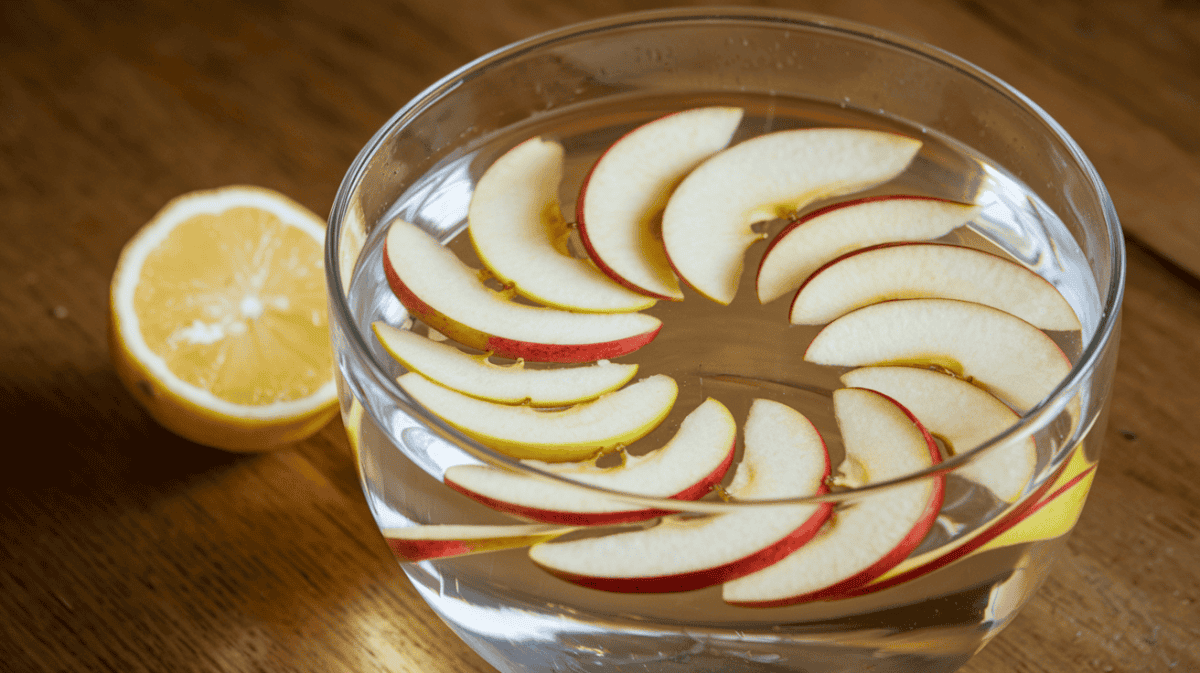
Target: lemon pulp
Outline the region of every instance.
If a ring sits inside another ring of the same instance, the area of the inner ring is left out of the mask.
[[[232,187],[186,195],[170,203],[126,246],[113,281],[114,358],[123,381],[158,421],[177,433],[201,443],[234,450],[265,449],[303,437],[319,428],[336,411],[322,261],[323,221],[282,195],[256,188]]]

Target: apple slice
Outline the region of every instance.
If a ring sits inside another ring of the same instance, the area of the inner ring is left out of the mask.
[[[1015,519],[1010,523],[1000,527],[973,551],[983,552],[1003,547],[1057,538],[1069,533],[1078,521],[1095,475],[1096,464],[1092,464],[1027,511],[1024,516]]]
[[[582,483],[625,493],[683,500],[695,500],[707,495],[722,479],[733,461],[737,430],[732,414],[717,400],[709,398],[686,417],[674,437],[659,449],[641,456],[628,457],[623,465],[610,468],[560,463],[536,466]],[[496,510],[542,522],[572,525],[602,525],[646,520],[670,513],[666,510],[640,507],[601,493],[479,465],[449,467],[445,475],[446,485]]]
[[[805,360],[820,364],[856,367],[870,365],[936,365],[983,386],[1020,411],[1028,411],[1048,396],[1070,371],[1072,364],[1051,338],[1030,324],[1003,311],[980,304],[950,299],[933,298],[888,301],[858,309],[831,322],[814,337],[805,354]]]
[[[749,607],[771,607],[789,605],[835,595],[871,581],[906,558],[924,538],[935,521],[944,497],[944,477],[940,475],[869,494],[834,512],[828,525],[805,545],[777,563],[751,575],[724,584],[722,597],[729,603]],[[934,440],[907,410],[885,395],[864,389],[842,388],[833,393],[835,414],[845,445],[846,457],[840,469],[846,483],[856,486],[894,479],[940,462],[940,453]]]
[[[590,261],[571,256],[567,246],[570,230],[561,214],[558,192],[563,170],[563,147],[558,143],[534,137],[510,149],[486,170],[475,187],[468,210],[468,231],[478,257],[499,281],[513,287],[517,293],[539,303],[561,309],[591,312],[622,312],[642,310],[653,305],[656,300],[617,284]]]
[[[845,386],[871,389],[889,396],[908,409],[931,434],[942,439],[954,456],[973,449],[1017,423],[1020,417],[996,397],[977,387],[947,374],[924,368],[881,366],[855,369],[843,375],[840,379]],[[1037,462],[1036,443],[1030,438],[986,453],[970,464],[956,470],[955,474],[988,488],[999,498],[1008,502],[1016,502],[1033,476]]]
[[[823,324],[855,309],[887,299],[937,297],[976,302],[1006,311],[1042,329],[1053,330],[1080,330],[1080,323],[1071,306],[1053,285],[1033,271],[1010,260],[972,248],[938,243],[888,243],[849,253],[825,265],[808,277],[793,299],[790,318],[792,324]]]
[[[595,400],[562,410],[542,411],[523,406],[504,405],[473,398],[437,384],[413,371],[398,378],[401,387],[418,403],[450,425],[482,444],[514,458],[562,462],[588,459],[639,439],[660,424],[673,406],[678,390],[674,380],[664,375],[651,376]]]
[[[855,192],[887,181],[905,170],[922,145],[918,140],[892,133],[848,128],[825,128],[778,131],[757,136],[713,155],[685,177],[669,199],[663,215],[663,240],[667,256],[679,277],[709,299],[728,305],[734,298],[748,247],[762,237],[750,228],[756,222],[791,216],[795,211],[817,199]]]
[[[882,196],[838,203],[812,212],[786,227],[771,241],[759,265],[756,281],[759,300],[764,304],[797,289],[809,276],[824,264],[848,252],[881,243],[935,239],[945,235],[975,218],[980,211],[979,207],[933,198],[913,196]]]
[[[590,366],[552,369],[527,369],[521,361],[507,366],[492,364],[485,355],[470,355],[448,344],[436,341],[382,322],[375,322],[372,327],[381,344],[400,364],[444,386],[479,399],[508,404],[527,404],[534,407],[553,407],[566,406],[590,400],[621,387],[634,377],[638,368],[636,364],[617,364],[604,360]]]
[[[1064,466],[1055,481],[1048,481],[1026,500],[993,524],[950,544],[908,559],[874,580],[838,598],[846,598],[875,592],[914,580],[959,560],[991,549],[1055,538],[1064,535],[1072,529],[1080,515],[1097,466],[1084,459],[1083,452],[1077,449],[1071,460]]]
[[[616,357],[634,351],[654,339],[661,327],[659,319],[639,313],[589,314],[523,305],[512,302],[487,287],[476,270],[470,268],[423,230],[402,220],[395,220],[390,226],[384,246],[384,268],[390,287],[409,312],[429,326],[464,345],[508,358],[547,362],[584,362]]]
[[[431,559],[494,551],[527,546],[555,538],[574,529],[561,526],[519,525],[421,525],[399,528],[384,528],[382,533],[388,546],[396,557],[403,562],[415,562]]]
[[[773,563],[809,540],[826,520],[832,507],[828,503],[812,505],[762,505],[727,514],[669,517],[653,528],[561,542],[541,543],[529,549],[532,560],[556,576],[579,585],[613,592],[676,592],[702,588],[754,572]],[[745,426],[744,454],[728,490],[730,497],[743,500],[787,498],[824,492],[824,479],[829,473],[829,459],[823,440],[806,418],[783,404],[766,400],[754,400]]]
[[[618,140],[600,158],[585,179],[577,204],[576,219],[583,243],[591,258],[604,273],[628,288],[659,299],[682,300],[683,295],[663,249],[660,233],[661,214],[671,192],[683,177],[704,159],[728,145],[742,118],[743,109],[732,107],[704,107],[670,114],[638,127]]]

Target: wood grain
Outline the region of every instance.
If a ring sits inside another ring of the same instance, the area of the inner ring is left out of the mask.
[[[335,421],[311,439],[273,454],[240,457],[191,444],[157,427],[121,388],[107,361],[107,283],[124,241],[172,196],[194,189],[236,183],[258,184],[285,192],[319,213],[327,212],[343,173],[367,138],[403,103],[442,75],[495,47],[574,21],[647,7],[689,4],[607,0],[583,6],[561,1],[327,0],[178,3],[162,0],[21,0],[0,4],[0,222],[7,244],[0,247],[0,418],[11,431],[0,481],[0,669],[16,671],[491,671],[420,602],[381,541],[365,506],[341,425]],[[767,2],[872,23],[949,49],[1012,83],[1057,117],[1092,158],[1113,196],[1131,243],[1122,345],[1102,466],[1082,519],[1049,581],[1025,611],[964,670],[971,672],[1200,671],[1200,423],[1200,159],[1200,49],[1200,6],[1193,2],[893,0],[889,2]]]

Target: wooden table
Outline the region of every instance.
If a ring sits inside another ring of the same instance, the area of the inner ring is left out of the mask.
[[[326,214],[344,171],[365,141],[404,102],[450,69],[513,40],[586,18],[652,6],[632,0],[579,4],[568,1],[369,0],[183,3],[172,0],[11,0],[0,4],[0,279],[0,416],[8,429],[0,506],[0,669],[16,671],[491,671],[435,618],[409,587],[368,517],[341,425],[335,421],[310,440],[268,455],[234,455],[191,444],[157,427],[123,390],[109,365],[105,335],[108,280],[124,241],[170,198],[185,191],[234,183],[262,184]],[[1058,118],[1091,156],[1111,191],[1129,238],[1129,269],[1122,345],[1104,461],[1081,521],[1050,580],[1014,624],[964,669],[971,672],[1200,671],[1200,304],[1200,8],[1192,2],[904,0],[778,3],[872,23],[956,52],[1014,84]]]

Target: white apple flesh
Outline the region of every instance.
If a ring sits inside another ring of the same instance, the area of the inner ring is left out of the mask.
[[[702,161],[728,145],[742,118],[743,109],[732,107],[704,107],[670,114],[640,126],[622,137],[604,152],[585,179],[577,204],[576,219],[583,244],[598,267],[622,285],[652,297],[681,301],[683,295],[663,249],[660,233],[661,215],[671,192],[683,177]]]
[[[372,327],[380,343],[402,365],[446,387],[476,398],[506,404],[525,404],[535,407],[561,407],[588,401],[619,388],[627,383],[636,375],[638,365],[613,363],[605,360],[589,366],[548,369],[525,368],[522,362],[504,366],[491,363],[485,355],[470,355],[455,347],[382,322],[375,322]]]
[[[934,476],[869,494],[835,510],[828,523],[814,538],[782,560],[756,573],[725,583],[722,590],[724,601],[746,607],[778,607],[829,597],[869,582],[902,561],[920,544],[934,523],[944,497],[944,476]],[[904,408],[886,396],[865,389],[845,388],[834,391],[835,414],[845,445],[846,457],[839,469],[846,483],[856,486],[887,481],[929,467],[941,461],[937,444]]]
[[[862,199],[835,204],[810,213],[783,229],[772,241],[765,252],[757,272],[756,282],[759,301],[765,304],[795,290],[816,270],[831,260],[852,251],[886,242],[928,240],[941,237],[975,218],[980,211],[978,207],[939,199],[909,196],[887,196]]]
[[[747,506],[743,511],[704,516],[668,517],[652,528],[597,537],[534,545],[529,552],[533,561],[558,577],[583,586],[614,592],[676,592],[702,588],[740,577],[770,565],[811,538],[827,518],[831,507],[827,504]],[[823,440],[806,418],[783,404],[766,400],[755,400],[744,428],[744,455],[727,490],[733,500],[774,499],[812,495],[824,491],[824,479],[829,473],[829,459]]]
[[[524,547],[554,538],[571,531],[572,527],[524,524],[511,525],[422,525],[400,528],[383,528],[382,533],[388,546],[396,557],[403,562],[412,562]]]
[[[532,465],[580,483],[615,491],[653,497],[693,500],[706,496],[722,479],[733,462],[737,429],[735,420],[726,407],[710,397],[686,417],[674,437],[661,447],[645,455],[628,457],[623,465],[607,468],[561,463]],[[446,485],[496,510],[542,522],[577,526],[614,524],[646,520],[667,514],[669,510],[641,507],[603,493],[481,465],[449,467],[445,475]]]
[[[534,137],[510,149],[486,170],[475,187],[468,210],[468,232],[479,259],[499,281],[514,288],[517,293],[538,303],[566,310],[593,312],[622,312],[642,310],[653,305],[656,300],[617,284],[589,260],[572,257],[567,246],[570,231],[561,213],[558,193],[563,171],[563,147],[558,143]]]
[[[485,285],[478,271],[470,268],[423,230],[402,220],[396,220],[390,226],[384,246],[384,271],[393,292],[410,313],[434,329],[463,345],[509,358],[541,362],[585,362],[617,357],[634,351],[654,339],[662,325],[658,319],[639,313],[589,314],[537,307],[514,303]]]
[[[887,301],[860,308],[829,323],[814,337],[805,354],[805,360],[819,364],[854,367],[874,365],[936,365],[983,386],[1019,411],[1028,411],[1047,397],[1070,372],[1071,363],[1052,339],[1032,325],[1003,311],[977,303],[948,299],[906,299]]]
[[[635,441],[651,431],[667,416],[675,401],[678,389],[674,380],[664,375],[651,376],[591,401],[561,410],[539,410],[528,407],[499,404],[467,396],[435,383],[413,371],[398,378],[401,387],[419,404],[451,426],[484,445],[514,458],[561,462],[589,459]]]
[[[778,131],[757,136],[715,154],[686,176],[669,198],[663,217],[663,240],[668,258],[679,277],[707,298],[728,305],[735,296],[747,248],[763,237],[751,229],[753,223],[793,215],[797,210],[818,199],[856,192],[885,182],[904,171],[921,147],[920,141],[893,133],[847,128],[824,128]]]
[[[789,321],[794,324],[825,324],[855,309],[889,299],[935,297],[976,302],[1006,311],[1044,330],[1080,330],[1080,323],[1070,305],[1052,284],[1031,270],[1005,258],[962,246],[932,243],[897,243],[875,246],[847,254],[827,264],[809,276],[793,299]]]
[[[844,385],[878,391],[894,399],[910,411],[933,436],[941,438],[953,456],[965,453],[1005,431],[1019,421],[1019,416],[996,397],[969,383],[944,373],[923,368],[882,366],[854,369],[840,378]],[[991,490],[995,496],[1008,502],[1016,502],[1033,476],[1037,462],[1036,445],[1032,437],[990,450],[953,473]]]

